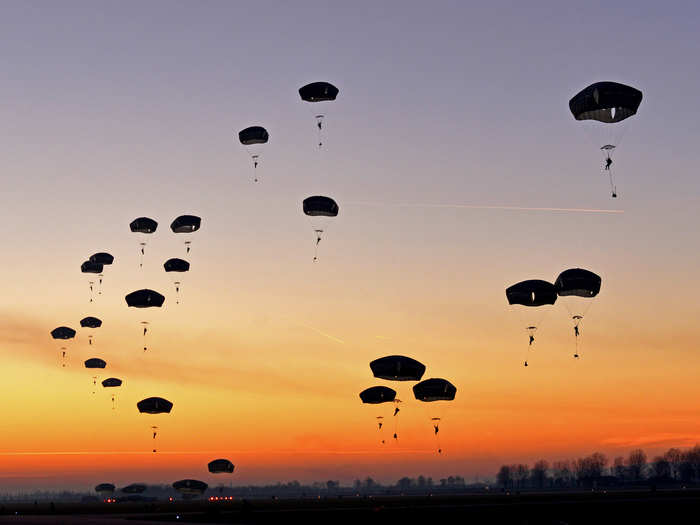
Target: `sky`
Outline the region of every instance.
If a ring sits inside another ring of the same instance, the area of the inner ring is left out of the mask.
[[[87,489],[98,483],[169,482],[185,477],[240,484],[372,477],[387,483],[405,475],[490,477],[502,463],[568,458],[601,450],[612,458],[640,446],[651,454],[700,442],[698,328],[699,123],[697,109],[700,6],[693,2],[588,2],[585,7],[561,2],[295,2],[151,2],[7,2],[1,7],[0,158],[2,164],[3,292],[0,298],[0,397],[3,401],[0,491],[71,487]],[[602,290],[584,317],[580,360],[573,359],[574,339],[566,309],[557,304],[542,321],[526,368],[527,339],[521,319],[506,303],[504,289],[529,277],[552,280],[571,266],[591,269],[603,278]],[[619,198],[611,199],[600,152],[568,110],[568,100],[587,85],[605,79],[642,89],[645,97],[613,156]],[[455,401],[432,409],[412,399],[410,383],[393,384],[372,378],[369,361],[388,354],[406,354],[427,364],[426,377],[445,377],[458,388]],[[376,383],[395,387],[402,402],[397,441],[381,445],[374,418],[386,407],[363,407],[357,394]],[[329,224],[314,264],[314,229],[300,209],[303,198],[317,194],[332,196],[341,210]],[[316,146],[315,107],[299,100],[298,87],[320,79],[339,86],[339,98],[326,106],[322,151]],[[94,303],[79,264],[98,250],[116,256]],[[254,184],[250,156],[236,138],[240,128],[262,124],[270,132]],[[93,355],[109,362],[102,375],[124,378],[113,411],[108,391],[92,389],[92,375],[81,363]],[[127,309],[124,295],[147,286],[167,296],[162,310]],[[138,215],[156,218],[160,228],[148,239],[143,269],[139,269],[139,239],[127,226]],[[192,253],[167,226],[181,213],[202,216],[202,229],[191,235]],[[183,276],[179,303],[162,263],[171,256],[188,258],[192,270]],[[170,415],[140,415],[134,404],[147,396],[163,396],[175,404]],[[79,329],[62,368],[59,345],[48,333],[59,324]],[[237,472],[225,479],[208,474],[205,463],[217,457],[231,458]],[[103,319],[91,347],[78,321],[88,314]],[[429,417],[441,416],[439,455]],[[148,351],[143,353],[140,320],[149,320]],[[152,453],[152,425],[159,426],[156,455]]]

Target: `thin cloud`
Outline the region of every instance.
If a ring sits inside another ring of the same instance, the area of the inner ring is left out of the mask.
[[[700,434],[686,434],[661,433],[657,434],[652,434],[644,436],[626,437],[619,436],[607,438],[601,441],[601,444],[622,448],[649,446],[692,446],[700,442]]]
[[[346,205],[369,206],[384,206],[414,208],[440,208],[463,209],[496,210],[519,211],[557,212],[580,213],[617,214],[623,214],[625,210],[613,209],[577,208],[549,207],[531,207],[496,205],[483,205],[461,204],[448,203],[444,204],[436,203],[392,203],[361,201],[351,201]]]

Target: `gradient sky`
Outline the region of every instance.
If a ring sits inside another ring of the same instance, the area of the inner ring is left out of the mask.
[[[223,455],[236,463],[235,484],[372,477],[390,482],[404,475],[491,477],[502,462],[565,458],[600,450],[612,457],[639,445],[651,452],[700,442],[700,368],[698,206],[700,7],[694,2],[591,2],[567,6],[562,2],[336,2],[150,2],[5,2],[0,9],[0,159],[2,163],[3,284],[0,302],[1,490],[36,487],[90,487],[99,482],[171,481],[185,476],[220,482],[206,472],[206,461]],[[411,401],[410,384],[398,385],[402,406],[399,443],[379,446],[372,408],[360,405],[358,392],[374,384],[367,362],[396,352],[427,363],[426,377],[446,377],[459,389],[440,426],[444,455],[437,456],[427,410]],[[504,287],[528,277],[552,280],[566,267],[586,267],[603,276],[603,288],[583,324],[583,359],[572,359],[573,337],[564,307],[554,308],[539,331],[531,367],[521,366],[526,340],[519,317],[506,306]],[[600,79],[628,83],[644,91],[644,100],[614,158],[619,199],[611,200],[600,155],[567,109],[570,96]],[[169,257],[184,256],[183,239],[168,230],[171,219],[186,212],[201,215],[179,306],[161,263]],[[320,247],[320,262],[313,264],[313,231],[301,211],[301,199],[317,193],[333,196],[341,208]],[[320,79],[340,87],[339,99],[327,110],[324,152],[318,153],[312,108],[299,100],[297,88]],[[84,328],[70,346],[70,367],[63,369],[49,331],[60,324],[74,326],[87,314],[105,320],[89,349]],[[251,183],[250,158],[236,139],[238,129],[263,124],[272,137],[263,152],[260,184]],[[80,262],[102,249],[116,255],[98,302],[91,304]],[[80,363],[95,354],[109,361],[105,373],[126,379],[113,412],[106,391],[92,395],[91,375]],[[124,294],[147,285],[168,297],[161,311],[135,312],[125,307]],[[127,224],[142,214],[159,220],[160,228],[150,239],[143,271],[138,270],[138,240]],[[140,415],[134,403],[150,394],[166,397],[176,404],[170,416]],[[622,210],[616,214],[461,208],[457,205]],[[139,320],[151,320],[150,351],[142,353]],[[150,425],[160,426],[159,454],[151,454]]]

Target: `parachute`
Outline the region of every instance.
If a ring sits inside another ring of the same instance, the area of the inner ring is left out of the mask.
[[[375,360],[370,363],[370,367],[373,373],[374,377],[394,381],[419,381],[425,372],[426,367],[421,363],[409,357],[398,355],[393,355],[380,358]]]
[[[52,330],[50,333],[53,339],[58,339],[65,340],[74,338],[76,334],[76,331],[68,327],[64,326],[60,326]]]
[[[431,403],[454,400],[456,393],[456,387],[447,380],[439,378],[432,378],[420,382],[413,386],[414,397],[418,400],[427,403]],[[430,414],[430,419],[436,440],[437,451],[440,455],[443,452],[440,444],[439,427],[440,423],[444,417],[443,413],[445,409],[433,408],[431,405]]]
[[[97,485],[94,489],[96,493],[103,494],[110,494],[114,492],[116,488],[114,484],[108,483],[102,483]]]
[[[225,473],[234,473],[234,466],[230,460],[226,459],[217,459],[208,463],[208,468],[209,472],[214,474]]]
[[[108,378],[102,381],[101,383],[104,388],[114,388],[122,386],[122,380],[117,378],[111,377],[113,378]],[[112,403],[112,409],[115,410],[116,395],[112,393],[111,397]]]
[[[141,289],[128,294],[125,298],[128,306],[138,308],[160,307],[164,304],[165,297],[158,292],[148,289]],[[146,335],[148,331],[148,321],[140,321],[143,326],[144,350],[145,352],[148,348],[146,342]]]
[[[105,368],[107,363],[103,360],[99,358],[90,358],[84,362],[85,368],[92,369],[100,368],[101,369]]]
[[[98,318],[89,316],[84,318],[80,322],[80,326],[85,328],[85,327],[94,329],[101,327],[102,321]],[[92,345],[93,343],[93,337],[91,333],[88,337],[89,344]]]
[[[185,479],[174,482],[172,486],[176,490],[186,498],[190,498],[202,495],[208,488],[208,484],[199,480]]]
[[[396,404],[400,402],[400,400],[396,399],[396,391],[390,388],[383,386],[376,386],[363,390],[359,395],[359,396],[363,404],[376,405],[386,403],[392,403]],[[380,416],[375,416],[380,434],[382,433],[384,422],[384,415],[378,415]],[[398,418],[394,418],[394,436],[397,436]],[[398,413],[397,406],[394,410],[395,417]],[[385,444],[385,439],[381,438],[381,443]]]
[[[130,224],[130,230],[135,233],[142,234],[142,241],[139,243],[140,247],[140,258],[139,267],[143,267],[143,258],[145,254],[145,245],[146,247],[145,235],[153,234],[156,231],[158,224],[155,220],[147,217],[140,217],[133,220]]]
[[[172,258],[167,260],[164,264],[165,272],[170,273],[179,273],[188,272],[190,268],[190,263],[182,259],[176,258]],[[179,294],[181,282],[179,277],[173,277],[173,283],[175,287],[176,295],[176,304],[179,304]]]
[[[551,283],[541,280],[527,280],[515,284],[506,289],[506,294],[509,305],[525,307],[523,308],[517,308],[521,312],[528,335],[529,342],[528,347],[530,349],[534,340],[534,334],[540,325],[547,310],[538,307],[552,305],[556,302],[557,298],[556,288]],[[524,362],[524,366],[528,366],[527,357]]]
[[[377,404],[394,401],[396,396],[396,391],[390,388],[383,386],[375,386],[364,390],[358,395],[364,404]]]
[[[602,281],[601,277],[591,271],[579,268],[573,268],[561,272],[557,278],[554,285],[561,302],[563,302],[573,322],[573,326],[575,338],[575,350],[574,357],[578,358],[580,354],[579,346],[580,326],[584,317],[592,303],[592,299],[596,297],[599,293]]]
[[[260,126],[251,126],[240,131],[238,135],[240,143],[245,146],[253,162],[254,172],[254,182],[258,182],[257,169],[259,161],[261,145],[268,143],[269,135],[266,129]]]
[[[612,174],[612,153],[619,144],[626,129],[627,119],[636,114],[643,98],[642,92],[633,87],[614,82],[606,81],[592,84],[575,95],[569,102],[569,107],[572,114],[577,121],[587,121],[598,146],[605,156],[605,163],[604,170],[608,172],[610,181],[611,193],[613,198],[618,197]]]
[[[163,414],[170,413],[173,407],[173,403],[163,398],[157,397],[151,397],[142,400],[137,403],[137,407],[140,413],[154,414]],[[156,441],[158,426],[151,426],[152,434],[152,438],[154,442],[153,450],[154,454],[157,450],[156,445]]]
[[[94,254],[89,258],[89,262],[94,263],[101,264],[104,266],[113,264],[114,258],[111,254],[104,252],[99,252]],[[101,289],[104,275],[100,271],[98,275],[99,280],[98,291],[98,295],[101,295],[102,293]]]
[[[446,380],[438,378],[432,378],[420,382],[413,386],[414,397],[418,400],[424,402],[447,401],[454,400],[456,393],[456,387]]]
[[[92,262],[88,260],[89,261],[84,261],[81,265],[81,272],[85,274],[99,274],[100,283],[102,278],[101,275],[103,271],[103,263]],[[92,277],[89,277],[90,303],[94,301],[95,282]]]
[[[129,307],[141,308],[156,307],[160,307],[164,304],[165,297],[158,292],[148,289],[142,289],[133,292],[124,297]]]
[[[95,328],[101,327],[102,323],[102,321],[98,318],[90,316],[83,318],[80,322],[80,326],[82,327]]]
[[[303,212],[310,218],[316,237],[314,261],[317,261],[318,245],[322,239],[322,235],[327,227],[329,219],[338,215],[339,209],[338,205],[332,198],[323,196],[311,196],[303,200]]]
[[[192,233],[200,229],[201,223],[201,218],[193,215],[183,215],[176,218],[171,224],[171,230],[175,233]],[[185,241],[186,253],[190,252],[191,241]]]
[[[89,262],[96,263],[105,265],[109,265],[113,264],[114,258],[111,254],[104,252],[98,252],[89,257]]]
[[[170,413],[173,407],[173,403],[163,398],[157,397],[150,397],[142,400],[137,403],[137,407],[140,413],[157,414],[166,413]]]
[[[120,491],[127,494],[141,494],[147,490],[147,485],[139,483],[135,483],[127,486],[123,487]]]
[[[338,88],[327,82],[315,82],[305,85],[299,89],[299,94],[302,100],[317,105],[320,103],[323,105],[336,100],[339,92]],[[324,125],[325,112],[321,111],[315,111],[316,124],[318,131],[318,144],[319,148],[323,146],[322,137],[322,133]]]
[[[55,340],[69,340],[74,338],[77,332],[71,328],[64,326],[60,326],[50,331],[51,337]],[[66,367],[67,353],[67,346],[60,346],[61,354],[61,361],[62,367]]]
[[[106,367],[107,363],[103,360],[99,358],[90,358],[84,362],[85,369],[103,369]],[[98,376],[93,376],[93,394],[97,393],[96,392],[96,388],[97,380]]]

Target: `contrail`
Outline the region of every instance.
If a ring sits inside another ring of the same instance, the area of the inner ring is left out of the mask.
[[[27,452],[0,452],[0,457],[19,456],[138,456],[177,455],[179,456],[229,454],[243,455],[247,454],[258,455],[260,451],[242,450],[211,450],[207,451],[160,451],[156,453],[149,451],[83,451]],[[318,450],[300,451],[296,449],[282,450],[265,450],[263,454],[286,455],[368,455],[380,453],[384,454],[423,453],[435,453],[432,449],[387,449],[383,446],[376,449],[354,450]]]
[[[557,212],[590,213],[615,214],[623,214],[625,210],[613,209],[575,208],[543,207],[529,207],[496,205],[480,205],[458,204],[440,204],[418,203],[388,203],[364,201],[353,201],[346,203],[350,205],[369,206],[383,206],[415,208],[441,208],[464,209],[498,210],[521,211],[534,211]]]
[[[345,341],[342,340],[336,337],[322,331],[311,326],[307,325],[301,325],[317,333],[318,334],[323,336],[340,344],[345,344]]]

